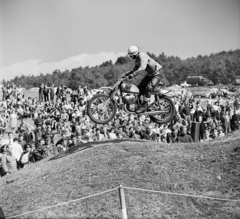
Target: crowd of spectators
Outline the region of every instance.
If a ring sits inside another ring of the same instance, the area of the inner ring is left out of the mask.
[[[169,123],[161,125],[152,122],[148,116],[129,114],[119,108],[114,120],[105,125],[101,125],[93,123],[86,114],[86,106],[87,102],[93,95],[90,89],[86,87],[79,86],[78,89],[70,92],[66,86],[60,86],[56,88],[52,85],[49,87],[43,84],[39,88],[39,95],[38,99],[30,97],[26,98],[23,92],[15,85],[3,87],[2,92],[3,92],[1,104],[0,123],[1,147],[0,155],[1,163],[1,175],[3,176],[24,167],[30,163],[39,161],[49,156],[65,152],[73,147],[89,142],[119,139],[140,139],[165,143],[181,143],[197,141],[209,141],[216,138],[221,137],[231,132],[239,129],[239,118],[238,111],[240,107],[239,99],[230,100],[224,101],[221,96],[214,99],[201,100],[196,100],[191,97],[182,95],[173,98],[177,114]],[[195,126],[195,132],[197,132],[197,139],[193,137],[193,126]]]

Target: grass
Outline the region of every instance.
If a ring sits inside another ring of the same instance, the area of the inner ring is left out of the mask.
[[[31,165],[11,176],[0,179],[0,204],[6,216],[10,216],[38,209],[52,205],[108,190],[122,185],[131,187],[207,196],[240,200],[240,144],[239,132],[227,136],[224,140],[205,143],[181,144],[163,144],[145,141],[118,140],[112,141],[87,143],[73,149],[67,153],[52,157]],[[230,202],[152,193],[125,189],[128,218],[192,218],[240,218],[240,202]],[[118,190],[112,192],[66,205],[20,217],[22,218],[122,218]]]

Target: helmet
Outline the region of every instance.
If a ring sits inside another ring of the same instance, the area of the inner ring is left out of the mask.
[[[128,55],[138,55],[136,54],[140,51],[138,51],[138,47],[136,46],[130,46],[128,49]]]

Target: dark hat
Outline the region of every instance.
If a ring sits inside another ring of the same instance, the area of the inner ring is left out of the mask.
[[[51,140],[51,135],[46,135],[45,138],[45,140]]]

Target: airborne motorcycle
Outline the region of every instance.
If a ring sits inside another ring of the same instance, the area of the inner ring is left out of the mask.
[[[157,86],[151,94],[150,104],[147,111],[143,113],[137,114],[134,112],[141,103],[141,97],[139,97],[139,90],[137,86],[133,84],[124,82],[123,81],[129,77],[123,74],[118,80],[112,88],[109,94],[99,94],[92,97],[89,101],[87,107],[87,113],[92,121],[98,124],[105,124],[111,121],[115,117],[117,109],[123,106],[124,111],[134,114],[139,115],[149,115],[150,119],[154,122],[159,124],[163,124],[168,122],[172,119],[175,114],[175,107],[171,99],[168,95],[169,91],[164,93],[160,86]]]

